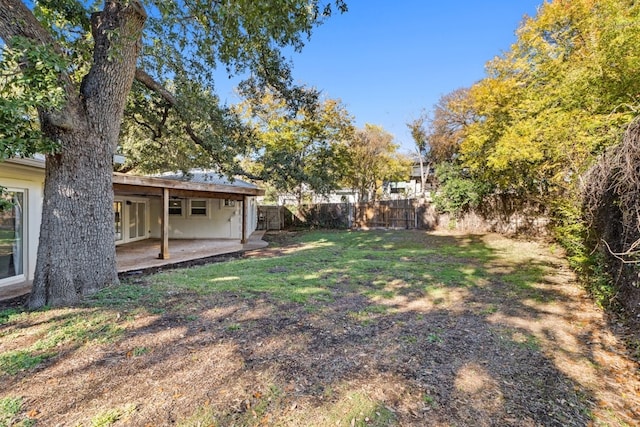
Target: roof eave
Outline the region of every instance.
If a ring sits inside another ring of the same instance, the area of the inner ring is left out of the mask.
[[[234,194],[250,196],[260,196],[265,194],[265,190],[258,188],[243,187],[239,186],[202,183],[198,183],[153,177],[148,177],[129,175],[123,173],[113,172],[113,184],[130,185],[141,187],[164,188],[171,190],[185,190],[202,192],[219,193]]]

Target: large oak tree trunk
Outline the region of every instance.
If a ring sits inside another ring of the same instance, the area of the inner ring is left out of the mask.
[[[40,115],[43,132],[49,137],[59,142],[61,147],[58,153],[47,156],[45,180],[43,214],[35,275],[29,306],[35,308],[45,305],[61,305],[76,302],[81,296],[93,293],[104,286],[118,283],[114,239],[112,175],[113,169],[113,155],[116,149],[125,102],[133,80],[140,43],[141,32],[146,17],[140,3],[107,1],[103,11],[92,16],[92,30],[95,43],[92,67],[79,88],[73,92],[67,84],[67,117],[62,121],[43,111]]]
[[[92,293],[104,286],[118,283],[116,268],[113,219],[112,159],[111,138],[94,131],[74,132],[63,137],[64,151],[60,154],[48,156],[45,179],[44,202],[36,269],[29,305],[35,307],[73,303],[81,296]]]

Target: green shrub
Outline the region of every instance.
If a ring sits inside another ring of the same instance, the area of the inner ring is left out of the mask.
[[[592,232],[583,218],[581,209],[568,201],[555,205],[552,213],[554,238],[565,249],[570,266],[578,275],[582,283],[602,307],[610,307],[616,292],[613,282],[607,273],[606,260],[602,253],[593,249],[596,245],[593,241]]]
[[[433,199],[436,209],[440,212],[449,214],[453,216],[458,217],[462,214],[478,207],[483,199],[489,193],[489,186],[470,177],[463,168],[458,165],[451,163],[442,163],[436,169],[436,175],[439,182],[439,189]]]

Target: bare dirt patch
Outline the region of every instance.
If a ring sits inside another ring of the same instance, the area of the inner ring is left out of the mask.
[[[163,426],[167,425],[404,426],[537,426],[640,425],[640,370],[601,311],[579,287],[560,254],[539,243],[512,240],[496,235],[452,235],[402,231],[353,233],[345,240],[313,243],[293,233],[272,236],[272,246],[247,255],[255,263],[264,262],[264,280],[289,279],[293,292],[312,295],[305,299],[287,300],[267,291],[249,291],[245,287],[206,292],[203,288],[163,286],[161,302],[137,295],[130,305],[94,305],[16,316],[0,326],[0,353],[34,344],[46,326],[77,315],[90,316],[98,309],[109,320],[95,328],[118,327],[121,334],[109,340],[62,341],[53,355],[40,365],[11,374],[0,374],[0,397],[20,397],[23,409],[11,421],[45,426],[71,425]],[[154,289],[154,276],[136,278],[133,285],[143,290]],[[211,285],[237,279],[230,272],[211,273]],[[308,280],[313,286],[298,288],[296,282]]]

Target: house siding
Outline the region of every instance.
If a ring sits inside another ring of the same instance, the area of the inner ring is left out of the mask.
[[[182,215],[169,215],[169,239],[242,239],[242,202],[235,202],[235,207],[224,206],[224,199],[206,199],[207,212],[206,216],[191,216],[189,210],[190,204],[188,199],[184,199]],[[151,199],[149,204],[150,210],[150,236],[154,238],[161,238],[161,216],[162,212],[161,199]],[[257,229],[257,209],[255,197],[247,197],[247,236]]]

